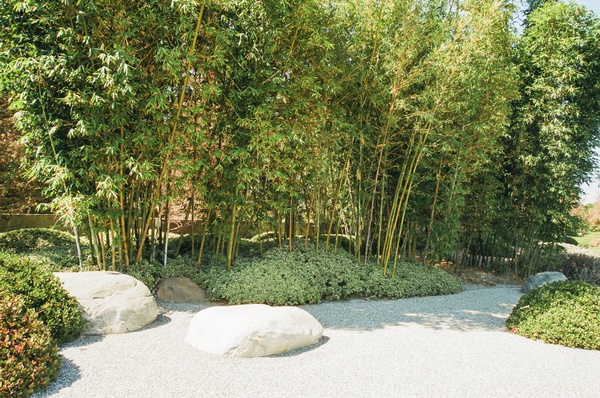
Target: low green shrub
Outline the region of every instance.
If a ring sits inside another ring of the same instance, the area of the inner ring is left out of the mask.
[[[0,252],[0,287],[13,294],[21,295],[26,306],[37,312],[41,321],[50,329],[52,337],[61,343],[73,340],[79,336],[86,325],[77,301],[64,290],[59,280],[50,272],[26,258]]]
[[[262,303],[273,305],[294,305],[319,302],[321,297],[318,286],[311,284],[309,279],[305,278],[288,264],[281,262],[269,263],[260,260],[256,260],[234,265],[231,272],[224,270],[209,272],[207,279],[208,284],[207,293],[212,299],[225,299],[229,304]]]
[[[531,339],[541,340],[547,343],[563,345],[569,347],[600,350],[600,288],[581,281],[565,281],[547,284],[533,290],[522,296],[512,311],[506,323],[507,328],[512,332]]]
[[[462,286],[461,282],[449,273],[437,267],[425,264],[400,262],[397,266],[394,276],[384,276],[382,270],[376,267],[372,267],[368,277],[364,294],[367,297],[385,298],[392,299],[438,295],[453,294],[462,291]],[[387,271],[391,274],[391,270]]]
[[[79,261],[74,237],[68,233],[51,229],[34,228],[30,229],[23,229],[0,233],[0,251],[11,252],[28,258],[35,263],[52,271],[74,271],[78,269]],[[89,245],[82,243],[82,248],[83,254],[86,259],[89,255]]]
[[[304,243],[296,243],[291,254],[287,249],[274,248],[267,251],[262,257],[244,258],[235,261],[229,273],[222,267],[212,267],[206,275],[204,286],[210,298],[217,300],[225,300],[232,304],[253,303],[263,303],[273,305],[294,305],[317,303],[323,300],[338,300],[353,296],[363,297],[398,298],[456,293],[462,290],[462,284],[450,274],[434,266],[401,263],[398,267],[394,278],[384,276],[382,270],[374,265],[365,266],[357,264],[356,260],[343,249],[338,249],[336,253],[320,248],[318,255],[314,245],[310,244],[305,248]]]
[[[143,283],[152,291],[157,281],[156,275],[158,274],[157,268],[158,270],[159,265],[155,263],[150,263],[146,261],[141,262],[143,263],[131,265],[129,269],[124,270],[125,273],[135,278]]]
[[[184,255],[174,259],[169,259],[166,266],[155,262],[132,266],[127,273],[145,283],[151,290],[161,278],[186,276],[206,290],[210,299],[219,301],[223,300],[231,304],[262,303],[273,305],[297,305],[321,302],[323,300],[339,300],[350,297],[399,298],[456,293],[462,291],[462,285],[454,276],[434,266],[400,262],[392,279],[390,270],[386,278],[380,268],[373,264],[366,266],[357,263],[354,257],[342,248],[327,251],[321,244],[318,253],[314,244],[299,240],[294,241],[292,253],[287,246],[279,249],[275,240],[264,240],[263,245],[264,254],[260,256],[260,244],[244,239],[240,244],[239,254],[230,271],[226,270],[225,263],[210,253],[205,253],[202,268],[198,270],[196,257]]]
[[[565,238],[564,236],[563,242],[569,244],[576,246],[580,245],[579,244],[577,240],[574,237],[570,236],[566,236]]]
[[[34,311],[26,306],[22,298],[0,289],[0,397],[26,397],[45,386],[57,376],[61,363],[56,342],[52,338],[49,330],[38,317]]]

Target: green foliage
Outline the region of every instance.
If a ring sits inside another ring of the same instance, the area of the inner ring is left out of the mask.
[[[593,13],[583,6],[570,2],[547,1],[528,15],[525,30],[517,45],[516,60],[520,67],[521,97],[515,102],[511,125],[505,138],[505,160],[502,178],[505,182],[508,207],[504,216],[507,223],[523,230],[522,234],[535,235],[536,240],[555,241],[577,229],[577,219],[571,216],[571,211],[578,203],[581,186],[591,178],[596,162],[593,150],[599,143],[600,107],[600,23]]]
[[[317,303],[323,300],[339,300],[353,296],[363,297],[394,298],[456,293],[462,290],[460,282],[444,271],[435,267],[415,264],[402,264],[393,278],[384,276],[381,268],[373,265],[365,266],[358,264],[355,259],[344,250],[340,249],[336,253],[322,249],[317,254],[314,246],[308,245],[307,249],[297,241],[292,252],[277,248],[269,250],[260,258],[246,258],[237,260],[229,273],[222,268],[212,268],[207,272],[205,285],[209,296],[214,299],[223,299],[232,304],[251,303],[264,303],[272,305],[293,305]]]
[[[224,299],[231,304],[254,303],[263,303],[271,305],[296,305],[308,303],[316,303],[320,301],[321,296],[319,287],[313,284],[293,267],[294,264],[287,264],[283,262],[275,262],[270,264],[266,262],[257,262],[243,265],[238,270],[236,265],[228,275],[226,270],[209,272],[207,280],[208,286],[207,292],[211,298]]]
[[[0,287],[0,396],[9,398],[26,397],[45,386],[57,377],[61,364],[57,344],[52,338],[49,330],[38,317],[34,310],[26,306],[24,301],[20,296],[9,293]]]
[[[568,279],[580,280],[593,285],[600,286],[600,257],[579,253],[561,253],[558,258],[555,266],[549,270],[562,272]]]
[[[37,312],[40,319],[49,329],[53,338],[59,343],[75,340],[81,333],[86,325],[77,300],[66,292],[57,278],[48,271],[41,268],[27,259],[0,252],[0,287],[13,294],[21,295],[26,306],[33,309]]]
[[[73,271],[78,269],[79,264],[75,240],[73,236],[65,232],[51,229],[31,228],[33,229],[23,229],[0,233],[0,251],[15,253],[22,257],[26,257],[33,262],[53,272],[68,271]],[[86,252],[87,245],[83,245],[83,251]]]
[[[566,236],[563,238],[563,242],[569,244],[577,246],[579,244],[577,240],[574,237],[570,236]]]
[[[491,164],[482,170],[467,201],[468,210],[465,214],[465,233],[461,240],[471,258],[501,259],[516,272],[524,276],[543,270],[549,258],[548,251],[540,247],[540,242],[559,242],[582,227],[582,223],[570,213],[578,204],[581,186],[593,176],[597,159],[592,150],[598,145],[600,120],[600,23],[596,16],[582,5],[573,2],[532,0],[522,33],[514,45],[513,60],[518,69],[519,97],[513,101],[509,125],[498,141],[500,148]]]
[[[126,273],[142,282],[152,291],[161,278],[186,277],[190,279],[200,286],[203,286],[206,277],[205,272],[197,267],[195,259],[186,255],[174,259],[168,259],[166,266],[155,262],[151,263],[147,262],[142,262],[141,264],[132,266]]]
[[[395,277],[385,277],[380,269],[374,268],[369,272],[365,288],[364,296],[368,297],[387,298],[391,299],[435,295],[440,295],[453,294],[462,291],[462,284],[455,277],[443,270],[434,266],[412,263],[402,263],[397,267]]]
[[[508,318],[506,325],[512,332],[532,339],[541,340],[547,343],[558,344],[571,347],[596,350],[600,350],[600,287],[579,281],[565,281],[544,285],[525,294],[518,302]]]
[[[151,263],[144,261],[136,265],[131,266],[128,270],[124,271],[129,275],[135,278],[143,283],[152,291],[157,281],[157,275],[160,275],[160,265],[155,263]]]
[[[89,226],[93,257],[100,265],[134,273],[150,284],[163,272],[147,269],[165,247],[165,228],[174,209],[185,208],[191,219],[201,222],[193,252],[202,251],[201,264],[225,257],[228,266],[247,250],[241,238],[250,230],[274,239],[268,245],[291,243],[298,221],[310,223],[305,233],[318,241],[322,236],[327,248],[343,236],[360,264],[375,258],[383,268],[418,257],[437,262],[465,250],[465,258],[488,258],[501,269],[508,263],[522,275],[537,271],[545,260],[539,241],[556,241],[578,227],[569,213],[594,165],[591,149],[597,144],[600,121],[600,37],[597,19],[578,4],[532,0],[524,32],[516,37],[511,19],[516,8],[506,0],[351,0],[339,3],[310,0],[235,0],[207,3],[193,0],[75,1],[32,3],[19,0],[0,0],[0,91],[10,96],[18,127],[34,161],[29,173],[45,183],[55,212],[72,224]],[[190,254],[191,240],[185,238],[180,253]],[[172,240],[166,254],[174,253],[176,240]],[[334,297],[346,292],[325,292]]]

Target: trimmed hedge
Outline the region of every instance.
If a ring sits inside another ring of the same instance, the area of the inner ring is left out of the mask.
[[[528,338],[569,347],[600,350],[600,288],[581,281],[563,281],[544,285],[529,292],[521,297],[511,313],[506,323],[507,328],[512,332]]]

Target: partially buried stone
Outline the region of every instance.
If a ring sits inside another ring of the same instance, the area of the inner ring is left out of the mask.
[[[185,340],[196,348],[204,352],[222,356],[243,357],[253,357],[266,356],[290,351],[295,349],[312,345],[318,342],[322,336],[323,330],[322,326],[311,314],[297,307],[272,307],[262,304],[249,304],[245,305],[210,307],[197,313],[192,320]]]
[[[54,273],[62,282],[64,288],[77,299],[90,323],[84,333],[94,335],[126,333],[140,329],[154,321],[158,314],[158,308],[156,302],[149,289],[141,282],[133,277],[116,272],[82,272],[78,273]]]
[[[532,276],[528,279],[527,283],[522,287],[521,292],[526,293],[532,290],[545,284],[560,281],[564,281],[568,279],[560,272],[543,272]]]
[[[156,296],[160,300],[171,302],[178,302],[182,303],[187,302],[201,302],[206,301],[206,292],[190,279],[185,277],[175,277],[173,278],[164,278],[160,280],[155,289]]]

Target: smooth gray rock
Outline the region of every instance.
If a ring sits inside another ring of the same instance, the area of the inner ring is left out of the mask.
[[[84,313],[90,324],[83,334],[98,335],[124,333],[140,329],[154,321],[158,314],[158,308],[156,302],[149,289],[140,281],[130,276],[116,272],[81,272],[79,273],[54,273],[62,282],[64,288],[77,299]]]
[[[206,301],[206,292],[190,279],[185,277],[176,277],[172,278],[164,278],[159,281],[155,288],[155,293],[157,298],[164,301],[181,303],[188,302],[201,302]]]
[[[530,277],[525,285],[521,288],[521,292],[526,293],[532,290],[545,284],[560,281],[564,281],[568,279],[560,272],[542,272],[537,274]]]
[[[271,355],[289,351],[317,343],[323,335],[323,329],[320,323],[309,313],[297,307],[272,307],[262,304],[250,304],[246,305],[211,307],[198,312],[191,321],[186,338],[187,342],[201,351],[221,356],[242,357],[255,357]]]

